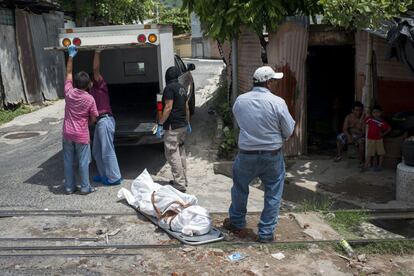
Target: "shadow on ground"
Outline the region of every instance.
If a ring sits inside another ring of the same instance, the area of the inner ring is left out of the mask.
[[[312,156],[307,159],[287,159],[287,176],[284,197],[285,199],[297,202],[306,200],[311,201],[320,201],[327,200],[330,193],[338,203],[342,199],[354,201],[361,204],[368,203],[385,203],[395,199],[395,171],[390,169],[385,169],[381,172],[377,172],[369,171],[361,174],[357,159],[344,159],[342,162],[336,163],[331,159],[324,156]],[[351,206],[342,206],[339,203],[337,207],[353,207]]]
[[[122,175],[124,179],[135,179],[145,168],[152,174],[156,174],[164,166],[165,162],[162,145],[149,145],[151,146],[127,147],[120,147],[116,148],[119,163]],[[64,194],[64,189],[63,152],[61,150],[39,166],[40,171],[25,181],[24,183],[48,186],[49,190],[50,191],[55,194]],[[93,161],[90,167],[90,179],[98,172]],[[98,183],[92,183],[92,180],[90,180],[94,187],[102,185]],[[75,165],[75,172],[76,170],[76,163]]]

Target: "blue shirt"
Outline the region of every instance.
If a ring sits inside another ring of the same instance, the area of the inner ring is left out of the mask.
[[[267,88],[261,87],[254,87],[252,91],[240,95],[236,100],[233,107],[233,113],[238,125],[240,129],[238,144],[239,148],[243,150],[275,150],[279,149],[283,146],[283,142],[292,135],[295,126],[295,122],[289,112],[285,101],[281,98],[271,93]]]

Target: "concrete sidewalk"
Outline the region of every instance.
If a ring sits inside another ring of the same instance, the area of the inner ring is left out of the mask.
[[[315,198],[321,200],[326,200],[331,197],[337,201],[338,207],[352,207],[374,209],[410,208],[414,207],[412,203],[395,201],[395,191],[396,171],[391,169],[385,169],[380,172],[369,171],[361,173],[356,159],[345,159],[340,162],[336,163],[330,158],[326,156],[311,156],[298,159],[287,159],[287,181],[284,198],[296,202]]]

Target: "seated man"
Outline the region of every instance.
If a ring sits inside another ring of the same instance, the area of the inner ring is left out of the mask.
[[[343,150],[346,145],[353,144],[358,148],[359,157],[360,165],[363,165],[364,153],[364,119],[363,112],[364,106],[360,101],[355,101],[353,105],[352,112],[346,116],[343,126],[343,133],[340,133],[337,137],[337,155],[333,161],[338,162],[342,159]]]

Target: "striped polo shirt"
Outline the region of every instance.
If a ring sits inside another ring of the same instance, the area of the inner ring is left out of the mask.
[[[95,101],[93,97],[87,92],[73,87],[73,83],[72,80],[65,80],[65,112],[63,127],[63,134],[64,138],[79,144],[89,144],[90,140],[88,124],[89,124],[89,118],[92,116],[98,117],[98,113]]]

